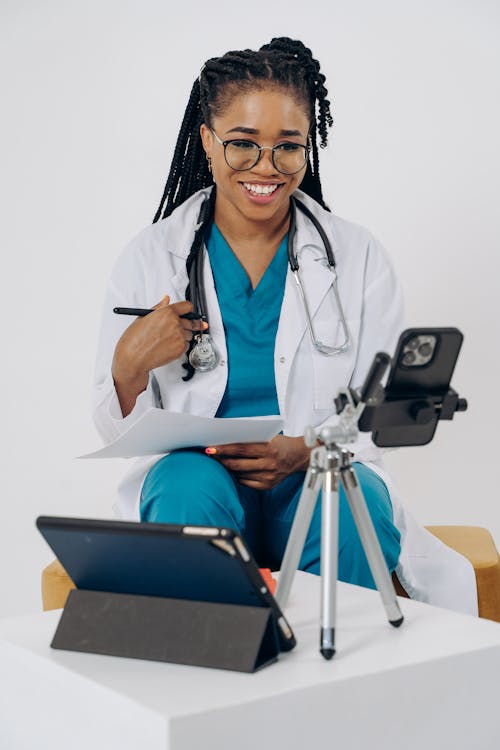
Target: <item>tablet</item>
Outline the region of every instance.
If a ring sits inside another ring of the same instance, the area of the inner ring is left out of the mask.
[[[228,528],[101,520],[40,516],[36,522],[37,527],[77,587],[82,589],[242,605],[270,607],[275,619],[281,648],[284,652],[292,649],[296,643],[293,632],[265,583],[254,560],[243,539],[236,531]]]

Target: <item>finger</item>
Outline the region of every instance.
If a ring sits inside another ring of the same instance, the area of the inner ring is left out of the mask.
[[[192,320],[181,317],[189,313],[193,312],[193,306],[191,302],[185,301],[180,301],[182,302],[173,303],[170,307],[175,314],[179,316],[179,322],[183,329],[192,332],[208,330],[208,324],[200,318]]]
[[[170,301],[170,297],[169,295],[165,295],[160,301],[160,302],[155,305],[154,305],[152,309],[155,310],[161,307],[165,307],[169,305]]]
[[[183,300],[178,302],[172,303],[170,306],[171,310],[178,316],[183,315],[193,310],[193,306],[191,302],[186,300]]]
[[[270,469],[269,462],[262,458],[243,459],[239,458],[218,458],[219,462],[229,470],[236,473],[249,473],[269,471]]]
[[[205,451],[207,454],[219,457],[241,457],[254,458],[266,456],[268,443],[261,442],[263,443],[239,443],[211,446],[207,447]]]
[[[202,331],[207,329],[208,325],[205,321],[199,320],[194,320],[192,321],[181,318],[179,318],[182,328],[191,333],[191,334],[197,331]]]
[[[233,472],[239,480],[249,480],[256,481],[268,484],[278,482],[278,476],[275,472],[267,470],[269,471],[257,471]]]
[[[239,484],[246,486],[250,488],[261,490],[265,490],[270,489],[274,486],[274,483],[265,482],[260,480],[245,478],[247,477],[238,477],[237,480]]]

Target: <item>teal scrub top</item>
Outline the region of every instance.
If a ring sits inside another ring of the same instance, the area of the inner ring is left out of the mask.
[[[280,414],[276,390],[274,368],[274,348],[283,297],[288,264],[286,235],[256,288],[253,289],[248,275],[214,222],[206,244],[225,331],[227,349],[228,379],[225,392],[216,414],[217,417],[242,417]]]

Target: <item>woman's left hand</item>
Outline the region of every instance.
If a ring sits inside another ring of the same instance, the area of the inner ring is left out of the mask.
[[[253,443],[240,443],[208,447],[206,452],[225,466],[235,477],[240,484],[256,489],[263,490],[271,489],[289,475],[297,471],[306,471],[309,463],[310,449],[306,447],[303,437],[291,437],[278,435],[269,442]]]

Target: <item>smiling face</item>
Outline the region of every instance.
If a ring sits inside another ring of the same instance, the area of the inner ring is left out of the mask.
[[[229,212],[232,217],[254,222],[281,221],[288,213],[290,197],[302,181],[306,170],[306,164],[296,174],[282,174],[273,166],[271,150],[262,151],[259,161],[250,170],[236,171],[227,164],[224,155],[224,147],[217,141],[208,125],[202,124],[200,131],[205,153],[211,158],[213,179],[217,187],[217,199],[216,212]],[[250,140],[261,146],[275,146],[279,144],[296,144],[306,146],[310,122],[306,107],[289,90],[273,87],[267,87],[237,93],[231,98],[227,107],[213,119],[212,126],[214,132],[222,141],[233,140]]]

